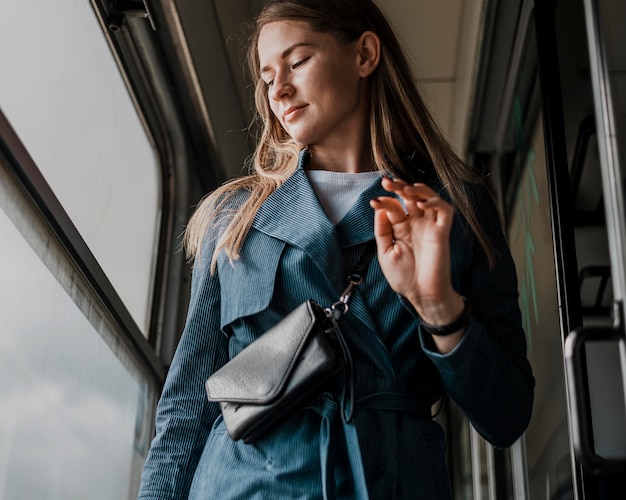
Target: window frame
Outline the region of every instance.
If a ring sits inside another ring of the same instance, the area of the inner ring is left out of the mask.
[[[190,269],[183,253],[179,251],[181,232],[190,215],[198,179],[192,166],[197,163],[188,140],[189,128],[171,87],[171,80],[164,53],[165,35],[155,30],[159,25],[149,16],[123,15],[118,18],[119,25],[110,30],[109,2],[102,0],[90,0],[105,39],[111,51],[145,131],[156,152],[161,178],[161,218],[158,232],[151,307],[147,337],[138,326],[120,297],[8,120],[0,108],[0,152],[7,158],[7,168],[36,207],[42,218],[66,250],[68,256],[78,268],[98,299],[110,314],[118,328],[121,340],[128,343],[148,372],[159,385],[163,383],[184,323],[189,291]]]
[[[123,336],[125,341],[129,342],[133,350],[159,383],[164,379],[166,368],[140,329],[75,226],[39,170],[23,144],[10,124],[4,113],[0,109],[0,153],[6,157],[8,170],[23,189],[39,212],[42,218],[67,252],[68,256],[78,268],[87,282],[113,319]]]

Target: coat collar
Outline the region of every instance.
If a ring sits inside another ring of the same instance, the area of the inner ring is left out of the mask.
[[[350,246],[365,242],[374,238],[373,227],[373,211],[369,204],[369,199],[386,193],[377,181],[364,191],[336,228],[327,216],[307,178],[305,169],[311,159],[308,150],[303,150],[300,154],[298,168],[281,186],[272,193],[259,209],[253,223],[254,228],[271,236],[303,250],[311,257],[329,278],[339,276],[343,277],[344,272],[341,249]]]

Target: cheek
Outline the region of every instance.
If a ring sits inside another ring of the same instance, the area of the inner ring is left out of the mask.
[[[280,119],[279,110],[279,103],[271,99],[269,99],[269,107],[272,114],[277,120],[282,126],[282,120]]]
[[[279,110],[278,107],[278,103],[277,103],[271,99],[269,101],[269,107],[274,119],[273,121],[277,122],[280,126],[280,127],[284,129],[285,128],[285,124],[283,122],[280,118]]]

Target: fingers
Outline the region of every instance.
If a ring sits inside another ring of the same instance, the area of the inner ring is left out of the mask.
[[[389,197],[379,197],[371,200],[370,204],[376,211],[385,213],[387,219],[390,225],[394,225],[406,221],[407,217],[407,214],[400,200]]]
[[[412,185],[398,179],[383,178],[382,185],[384,189],[395,194],[401,198],[406,213],[409,217],[418,218],[424,217],[433,221],[439,224],[445,225],[450,223],[454,212],[453,207],[439,196],[434,190],[425,184],[421,183],[417,183]]]
[[[424,185],[405,186],[402,192],[402,196],[409,214],[413,214],[431,219],[439,225],[447,225],[451,222],[454,211],[453,207],[443,199],[429,187]]]
[[[382,183],[383,188],[388,191],[394,193],[405,201],[410,201],[415,202],[428,200],[432,198],[440,198],[438,194],[431,188],[427,185],[422,183],[417,183],[412,185],[398,179],[383,178]],[[410,209],[408,205],[406,209]]]
[[[393,227],[389,219],[385,210],[380,210],[376,209],[374,217],[374,232],[378,254],[380,255],[384,255],[391,249],[393,249],[394,241],[394,236]]]

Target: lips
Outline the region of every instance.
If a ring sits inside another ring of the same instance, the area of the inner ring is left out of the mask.
[[[299,114],[302,109],[303,109],[308,105],[298,105],[296,106],[291,106],[286,109],[283,114],[283,119],[287,122],[294,119]]]

